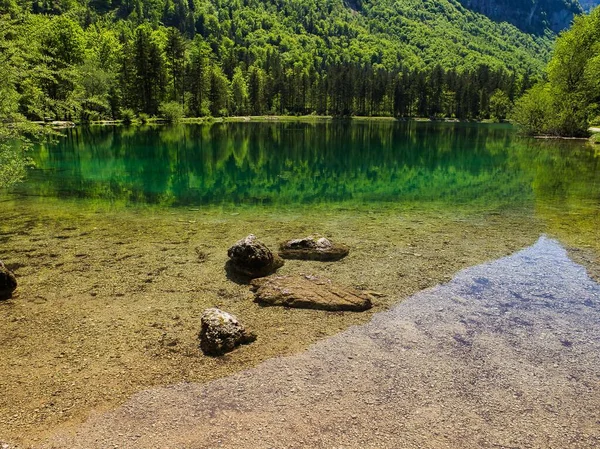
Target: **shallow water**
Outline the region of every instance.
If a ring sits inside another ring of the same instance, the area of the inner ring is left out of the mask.
[[[92,448],[117,447],[136,449],[155,447],[199,449],[217,447],[288,448],[544,448],[596,448],[600,443],[600,326],[600,285],[589,278],[583,268],[570,260],[562,247],[555,241],[542,237],[536,244],[506,258],[460,272],[451,282],[414,295],[386,312],[375,315],[372,321],[312,346],[307,352],[293,357],[270,360],[251,370],[203,385],[183,384],[141,392],[116,411],[93,417],[72,436],[60,435],[48,447]]]
[[[317,121],[312,122],[237,123],[217,123],[205,125],[126,127],[100,126],[68,130],[56,145],[40,146],[31,155],[36,167],[30,171],[28,180],[14,189],[10,198],[20,204],[26,204],[35,217],[37,207],[51,215],[130,211],[174,214],[188,221],[190,212],[225,216],[241,214],[295,220],[307,215],[334,214],[348,210],[354,215],[381,212],[402,213],[406,211],[486,217],[489,213],[503,215],[518,214],[570,246],[600,249],[597,234],[600,227],[600,150],[582,141],[540,140],[519,137],[511,125],[453,123],[373,121]]]
[[[600,159],[598,150],[581,142],[539,140],[520,138],[510,125],[415,122],[216,123],[211,125],[77,128],[70,131],[56,145],[39,147],[32,155],[35,166],[26,182],[13,191],[18,198],[85,199],[86,203],[112,209],[125,206],[169,208],[170,212],[177,211],[176,207],[237,209],[271,206],[270,212],[285,213],[282,208],[320,206],[328,208],[357,208],[366,210],[410,207],[446,211],[461,207],[473,212],[528,210],[532,217],[541,217],[552,226],[566,218],[574,232],[590,227],[597,228],[600,205]],[[85,206],[77,202],[62,202],[61,208]]]
[[[423,289],[450,280],[458,270],[513,253],[536,242],[542,233],[557,239],[599,280],[600,154],[583,142],[547,141],[520,138],[509,125],[376,122],[293,123],[239,123],[136,128],[100,127],[73,129],[55,146],[40,147],[31,155],[36,164],[27,181],[0,197],[0,258],[17,274],[20,284],[14,299],[0,303],[0,359],[5,360],[0,386],[0,440],[27,443],[84,419],[93,410],[116,407],[144,388],[186,381],[202,383],[246,369],[275,356],[298,353],[321,339],[367,321],[373,316]],[[228,282],[223,269],[229,245],[252,231],[273,249],[282,240],[318,232],[352,247],[349,257],[337,263],[290,261],[279,271],[284,274],[312,273],[349,286],[381,292],[373,310],[362,314],[259,308],[246,287]],[[218,360],[202,357],[196,340],[202,309],[220,305],[259,332],[259,340]],[[487,291],[486,275],[469,284],[471,298]]]

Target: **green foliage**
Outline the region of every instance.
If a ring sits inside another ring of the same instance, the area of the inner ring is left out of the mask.
[[[554,108],[550,85],[548,83],[542,84],[541,83],[528,90],[522,97],[516,101],[514,110],[511,116],[511,120],[520,126],[523,132],[530,135],[537,134],[553,134],[552,125],[553,122]]]
[[[549,83],[534,87],[517,105],[513,119],[523,127],[524,131],[531,134],[552,134],[564,136],[588,136],[589,121],[598,114],[600,101],[600,23],[600,9],[596,9],[588,16],[577,17],[571,29],[558,38],[554,54],[548,66]]]
[[[28,160],[25,154],[30,147],[30,136],[37,136],[40,132],[39,127],[26,122],[18,110],[19,102],[22,94],[18,92],[19,74],[13,67],[19,67],[23,62],[19,56],[17,49],[11,42],[6,39],[8,32],[6,28],[0,27],[0,44],[0,181],[0,190],[8,187],[20,181],[24,176]]]
[[[18,114],[0,116],[0,189],[8,188],[24,179],[26,172],[26,168],[32,164],[28,154],[32,147],[33,143],[43,141],[52,142],[55,134],[52,130],[23,120]],[[0,79],[0,85],[4,84]]]
[[[512,107],[512,104],[509,97],[503,90],[497,89],[491,96],[489,101],[490,113],[490,117],[495,121],[500,121],[505,120]]]
[[[163,119],[169,123],[178,123],[183,119],[184,115],[184,111],[182,106],[179,102],[172,101],[171,102],[163,103],[160,108],[161,116],[162,114]]]
[[[135,119],[135,113],[132,109],[126,108],[121,110],[121,114],[120,114],[122,122],[125,124],[132,124]]]
[[[233,108],[233,115],[244,115],[248,113],[249,107],[249,98],[247,82],[240,67],[235,68],[231,85],[231,93]]]
[[[25,175],[26,161],[24,150],[23,148],[15,147],[17,143],[9,143],[4,140],[0,140],[0,189],[8,187],[18,182],[23,179]]]
[[[15,49],[8,63],[16,76],[19,112],[29,119],[55,118],[86,121],[117,118],[123,108],[156,117],[163,103],[178,102],[188,116],[263,114],[309,114],[455,117],[463,119],[490,118],[491,97],[500,89],[511,102],[538,78],[550,50],[551,36],[530,36],[505,23],[497,23],[466,9],[454,1],[379,0],[346,3],[342,0],[243,0],[141,0],[134,2],[63,0],[59,2],[10,2],[10,16],[0,16],[1,44]]]

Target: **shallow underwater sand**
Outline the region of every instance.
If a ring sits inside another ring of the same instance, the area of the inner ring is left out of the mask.
[[[552,223],[553,214],[522,210],[500,211],[459,207],[387,204],[376,206],[329,205],[283,208],[268,207],[150,208],[110,207],[101,202],[8,197],[0,209],[0,238],[3,260],[16,274],[20,284],[13,299],[0,303],[0,359],[4,362],[0,381],[0,440],[22,447],[34,446],[59,430],[79,425],[93,412],[116,408],[137,392],[152,387],[185,382],[203,383],[244,370],[272,357],[298,353],[319,340],[370,320],[373,314],[386,309],[421,290],[450,280],[458,270],[504,256],[534,243],[544,231],[562,238],[577,259],[597,273],[598,244],[593,227],[583,231],[563,213],[559,225]],[[281,241],[316,232],[351,246],[350,256],[338,262],[287,261],[280,274],[301,273],[321,275],[351,287],[375,291],[381,294],[372,310],[362,313],[263,308],[254,303],[248,287],[228,280],[224,268],[230,244],[252,232],[274,250]],[[258,340],[221,358],[204,357],[198,348],[197,334],[203,309],[218,306],[234,314],[259,335]]]
[[[600,445],[600,284],[589,278],[583,266],[573,263],[560,243],[543,236],[533,245],[504,258],[463,270],[448,283],[419,292],[387,311],[376,314],[368,324],[352,327],[293,356],[272,359],[250,370],[204,384],[184,383],[143,391],[112,412],[94,415],[73,433],[58,433],[42,448],[101,449],[108,447],[131,449],[275,448],[404,449],[472,448],[591,449]]]
[[[0,216],[0,240],[5,264],[16,272],[20,285],[13,299],[0,303],[0,357],[4,367],[0,382],[0,440],[27,447],[63,428],[82,423],[92,411],[107,410],[122,404],[133,394],[146,388],[183,382],[205,382],[252,367],[269,358],[296,353],[323,338],[368,321],[377,313],[421,290],[449,280],[458,270],[503,256],[534,243],[546,228],[546,220],[533,219],[528,211],[486,211],[457,207],[394,205],[367,206],[249,207],[172,208],[168,209],[109,207],[104,203],[44,200],[20,197],[3,201]],[[248,287],[228,280],[224,268],[228,246],[252,232],[274,250],[280,241],[317,232],[351,247],[350,256],[338,262],[287,261],[280,273],[317,274],[349,286],[382,294],[371,311],[362,313],[263,308],[254,303]],[[206,307],[218,306],[236,315],[260,336],[257,341],[220,358],[204,357],[198,348],[199,317]],[[596,251],[586,247],[582,253],[595,266]]]

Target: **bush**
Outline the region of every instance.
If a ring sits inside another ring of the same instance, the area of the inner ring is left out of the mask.
[[[162,115],[164,120],[170,123],[177,123],[181,121],[184,116],[184,112],[183,108],[181,104],[177,102],[168,102],[162,104],[160,108],[161,115]]]
[[[518,125],[524,133],[529,135],[550,133],[551,125],[554,114],[551,94],[549,84],[538,84],[525,93],[521,98],[516,101],[510,120]]]
[[[24,152],[17,143],[7,143],[0,141],[0,189],[6,188],[18,182],[24,178],[26,173],[26,160],[24,156]]]
[[[121,112],[121,119],[124,124],[130,124],[134,121],[135,117],[135,112],[131,109],[122,109]]]
[[[150,119],[149,115],[144,113],[139,113],[138,116],[138,118],[142,125],[143,124],[147,124]]]

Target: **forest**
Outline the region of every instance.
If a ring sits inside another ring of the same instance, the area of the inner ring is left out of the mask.
[[[459,119],[504,119],[512,102],[539,78],[551,51],[552,35],[536,36],[523,33],[508,23],[496,23],[451,1],[382,0],[378,1],[306,0],[159,0],[29,1],[1,0],[0,43],[3,72],[0,88],[10,105],[1,112],[4,117],[17,114],[30,120],[69,120],[80,122],[96,120],[159,117],[174,121],[182,117],[245,115],[297,115],[312,114],[342,116],[451,117]]]
[[[553,56],[547,68],[547,79],[538,83],[516,101],[512,119],[528,134],[543,134],[559,136],[585,137],[589,135],[588,128],[592,122],[600,123],[600,8],[596,8],[588,15],[578,16],[570,29],[557,39]]]

